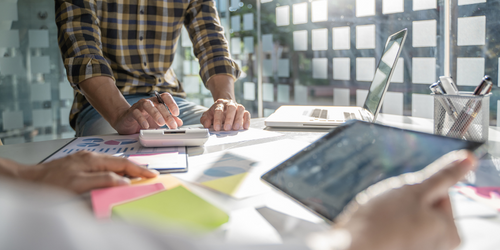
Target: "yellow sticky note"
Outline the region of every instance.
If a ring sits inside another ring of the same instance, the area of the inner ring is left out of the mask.
[[[229,195],[233,195],[247,175],[249,173],[245,173],[247,172],[239,174],[230,176],[217,179],[201,183],[203,185],[209,187],[218,191]]]
[[[168,190],[176,187],[183,184],[182,183],[179,179],[178,179],[168,174],[164,174],[166,175],[160,175],[154,178],[144,179],[135,180],[131,180],[131,185],[140,185],[149,184],[162,183],[164,187]]]
[[[167,225],[195,230],[201,230],[205,231],[217,228],[228,221],[229,217],[226,213],[199,197],[182,186],[179,186],[170,190],[162,191],[144,198],[119,205],[114,206],[112,210],[113,215],[121,218],[127,221],[146,224],[153,226],[163,226]]]

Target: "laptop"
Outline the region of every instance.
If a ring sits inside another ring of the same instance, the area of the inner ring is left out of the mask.
[[[293,127],[316,128],[331,128],[336,127],[352,119],[374,122],[379,112],[386,92],[387,92],[390,81],[396,67],[398,59],[406,39],[408,29],[404,29],[388,37],[382,56],[377,68],[366,99],[363,107],[333,106],[308,106],[286,105],[280,107],[270,116],[265,121],[265,125],[269,127]]]

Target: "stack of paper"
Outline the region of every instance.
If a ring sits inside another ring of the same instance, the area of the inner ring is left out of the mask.
[[[176,226],[180,226],[184,228],[201,230],[205,231],[217,228],[228,221],[228,215],[224,212],[186,189],[182,186],[179,186],[174,189],[163,191],[141,199],[112,207],[113,214],[127,221],[138,223],[144,223],[150,225],[161,227],[167,225]]]
[[[103,219],[110,218],[111,214],[111,209],[114,205],[141,198],[166,189],[164,187],[160,182],[155,184],[132,186],[124,186],[111,188],[99,189],[91,191],[91,197],[94,213],[97,219]]]
[[[155,226],[173,225],[180,226],[187,229],[204,230],[211,230],[217,228],[228,221],[228,215],[186,189],[178,179],[170,175],[161,175],[150,179],[132,180],[132,186],[125,186],[94,190],[91,193],[91,197],[94,211],[96,218],[103,219],[110,218],[112,213],[117,216],[128,221],[132,221]]]

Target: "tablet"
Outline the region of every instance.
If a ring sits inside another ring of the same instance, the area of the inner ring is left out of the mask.
[[[461,149],[468,149],[481,156],[486,153],[485,146],[480,142],[467,141],[424,133],[400,129],[382,125],[353,120],[333,130],[303,150],[282,163],[262,176],[263,180],[284,193],[330,222],[334,220],[358,194],[379,181],[406,173],[419,171],[448,152]]]

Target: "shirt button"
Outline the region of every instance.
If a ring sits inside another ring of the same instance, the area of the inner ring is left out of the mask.
[[[140,11],[140,14],[144,14],[144,10],[142,8]]]
[[[159,80],[157,81],[161,83],[163,81],[161,79],[157,79]]]
[[[144,62],[144,66],[147,66],[147,64],[148,63]]]
[[[139,39],[140,39],[141,42],[143,39],[143,37],[141,35]]]

